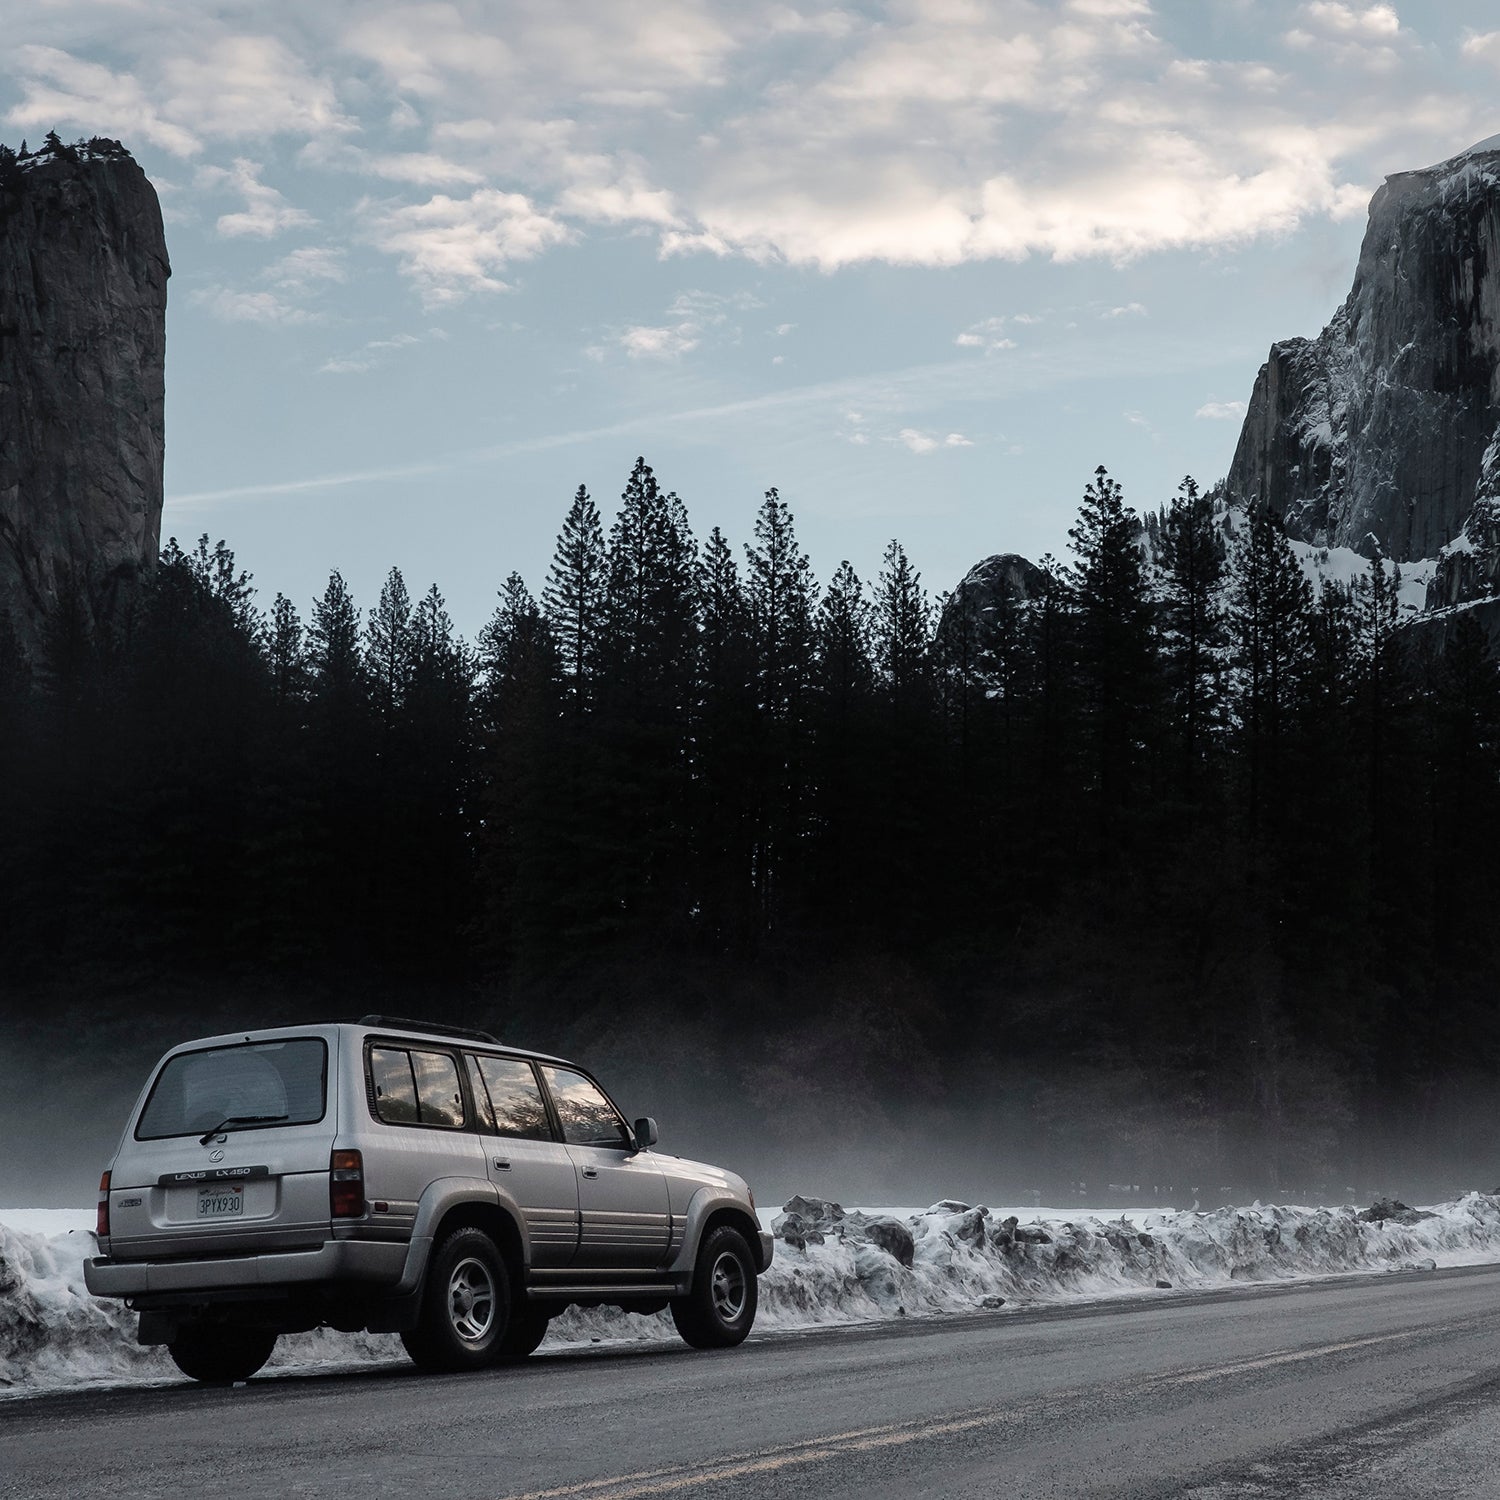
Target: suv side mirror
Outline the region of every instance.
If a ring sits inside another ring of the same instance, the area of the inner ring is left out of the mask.
[[[634,1122],[634,1137],[636,1150],[640,1151],[648,1149],[658,1141],[659,1137],[657,1126],[653,1117],[641,1117]]]

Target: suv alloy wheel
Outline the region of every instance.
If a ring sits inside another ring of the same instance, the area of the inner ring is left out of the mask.
[[[694,1348],[719,1348],[735,1346],[744,1340],[754,1322],[758,1299],[755,1265],[743,1236],[734,1228],[721,1224],[704,1237],[696,1262],[691,1291],[687,1296],[672,1300],[671,1311],[678,1333]]]
[[[460,1371],[483,1368],[500,1355],[511,1314],[511,1288],[506,1266],[492,1240],[478,1228],[467,1227],[455,1230],[444,1239],[428,1268],[420,1326],[400,1336],[409,1355],[421,1369],[435,1371]]]

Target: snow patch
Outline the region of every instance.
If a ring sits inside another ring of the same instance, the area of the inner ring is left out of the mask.
[[[1259,1205],[1211,1211],[1004,1211],[947,1199],[924,1210],[850,1209],[812,1198],[793,1199],[784,1214],[771,1216],[778,1238],[774,1263],[760,1281],[758,1328],[792,1330],[1000,1308],[1007,1310],[1369,1272],[1500,1262],[1500,1196],[1472,1193],[1424,1211],[1384,1202],[1369,1209]],[[92,1298],[83,1285],[82,1261],[94,1251],[93,1234],[76,1227],[50,1232],[63,1217],[76,1224],[82,1213],[0,1211],[0,1396],[91,1385],[157,1383],[181,1379],[164,1351],[135,1345],[135,1317],[116,1301]],[[347,1335],[323,1331],[282,1338],[269,1368],[286,1372],[353,1367],[404,1359],[399,1340],[391,1335]],[[676,1338],[669,1314],[629,1315],[612,1309],[570,1310],[555,1320],[542,1350]]]

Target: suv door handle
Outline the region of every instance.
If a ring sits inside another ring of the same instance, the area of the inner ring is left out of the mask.
[[[511,1166],[509,1159],[496,1157],[492,1159],[494,1168],[498,1170],[509,1170]]]
[[[593,1179],[598,1177],[598,1169],[593,1166],[585,1166],[581,1168],[581,1175],[586,1178]]]

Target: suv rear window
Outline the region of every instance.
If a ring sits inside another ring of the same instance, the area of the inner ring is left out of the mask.
[[[206,1132],[231,1118],[266,1117],[265,1124],[306,1124],[321,1120],[325,1114],[327,1047],[320,1038],[298,1038],[281,1041],[232,1045],[179,1054],[171,1058],[161,1070],[134,1132],[136,1140],[151,1140]],[[236,1129],[257,1128],[250,1124]]]

